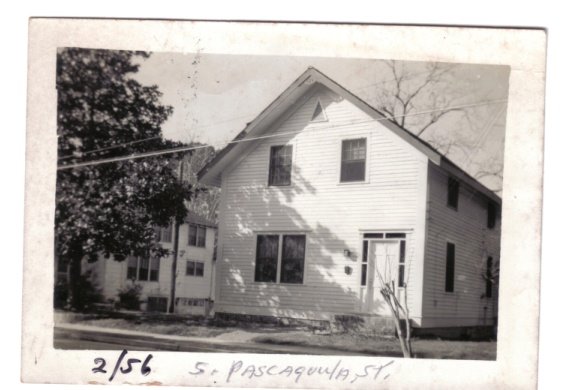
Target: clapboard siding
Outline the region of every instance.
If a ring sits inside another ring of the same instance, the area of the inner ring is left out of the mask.
[[[414,317],[421,317],[421,296],[415,292],[418,288],[420,292],[423,279],[421,261],[423,254],[427,160],[425,156],[352,104],[322,88],[266,132],[277,136],[260,140],[242,158],[222,173],[222,194],[220,210],[218,269],[216,311],[252,314],[285,315],[322,319],[328,313],[350,313],[360,311],[361,235],[363,230],[402,230],[409,233],[408,252],[411,284],[410,303]],[[296,285],[254,282],[256,238],[258,233],[275,233],[299,232],[306,234],[306,254],[303,284]],[[367,167],[365,183],[338,183],[342,139],[367,137]],[[268,187],[268,171],[271,146],[293,144],[292,185],[287,187]],[[320,99],[328,118],[327,122],[309,123],[318,98]],[[348,248],[353,254],[352,259],[344,257],[343,250]],[[346,265],[352,268],[351,275],[345,272]]]
[[[428,327],[490,325],[497,314],[495,290],[492,298],[485,298],[485,281],[482,276],[487,256],[491,256],[496,260],[499,256],[499,215],[494,229],[487,229],[487,198],[460,182],[460,189],[458,210],[447,207],[447,192],[448,174],[435,166],[429,165],[429,187],[427,221],[427,235],[424,268],[423,305],[423,326]],[[445,292],[446,262],[447,241],[455,244],[455,277],[454,292]]]
[[[215,228],[206,228],[206,248],[201,248],[188,245],[188,225],[184,224],[180,227],[179,246],[179,254],[177,267],[176,288],[176,298],[200,298],[204,299],[213,298],[214,283],[213,278],[214,267],[213,254],[215,242]],[[127,261],[117,262],[113,258],[105,259],[102,255],[96,263],[85,266],[84,271],[90,270],[94,275],[93,279],[105,299],[110,300],[117,300],[119,291],[133,284],[127,277]],[[142,286],[142,292],[141,299],[145,301],[148,296],[169,298],[171,285],[171,280],[172,254],[160,259],[159,281],[135,281]],[[186,276],[186,264],[187,260],[204,262],[204,277]],[[171,249],[173,244],[164,243],[164,248]]]

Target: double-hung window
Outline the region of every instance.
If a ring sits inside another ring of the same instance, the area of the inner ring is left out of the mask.
[[[160,259],[156,257],[150,258],[134,257],[132,256],[127,259],[128,264],[127,271],[127,279],[133,280],[144,281],[159,281]]]
[[[199,261],[187,261],[186,264],[186,275],[189,276],[203,277],[204,275],[204,263]]]
[[[172,225],[167,226],[169,227],[155,227],[156,240],[160,242],[169,243],[173,242],[172,241]]]
[[[206,227],[193,224],[188,224],[188,246],[205,247],[206,245]]]
[[[302,284],[303,280],[305,260],[305,256],[306,236],[302,234],[269,234],[265,235],[258,235],[257,240],[255,274],[255,282],[269,282],[276,283],[279,279],[279,283]]]
[[[280,146],[272,146],[270,152],[270,158],[268,184],[270,186],[289,186],[291,183],[292,155],[293,149],[292,145],[282,145]]]
[[[357,138],[359,139],[342,140],[342,150],[340,176],[340,182],[352,182],[365,181],[366,175],[366,138]]]

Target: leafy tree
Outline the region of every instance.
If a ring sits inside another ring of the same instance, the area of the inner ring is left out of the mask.
[[[58,114],[57,118],[59,170],[57,174],[55,227],[56,251],[68,264],[72,307],[79,308],[81,260],[96,261],[101,254],[121,262],[128,256],[161,256],[166,254],[155,240],[154,225],[167,226],[174,220],[182,221],[186,214],[185,202],[190,199],[191,191],[189,185],[182,184],[174,174],[174,156],[170,154],[80,167],[68,167],[77,163],[170,148],[179,145],[161,138],[161,126],[171,113],[173,108],[160,104],[161,93],[156,86],[143,86],[131,77],[138,69],[137,61],[143,61],[149,54],[141,52],[65,48],[57,52],[57,68]]]

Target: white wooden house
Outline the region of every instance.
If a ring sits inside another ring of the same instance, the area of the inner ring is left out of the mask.
[[[489,271],[487,266],[498,262],[500,233],[500,198],[418,137],[384,119],[382,114],[317,70],[310,67],[278,97],[199,173],[199,180],[205,184],[221,186],[219,221],[218,267],[216,281],[216,312],[334,321],[340,316],[389,318],[390,313],[378,290],[380,277],[392,279],[400,295],[406,293],[413,326],[420,328],[491,326],[497,317],[496,287],[484,277]]]
[[[214,280],[216,227],[214,223],[196,214],[189,212],[184,224],[180,225],[176,279],[176,288],[175,292],[176,302],[175,309],[176,313],[207,315],[211,308],[214,296]],[[147,311],[167,312],[170,294],[173,256],[173,252],[162,258],[143,258],[131,257],[121,262],[116,261],[102,257],[95,263],[83,262],[83,272],[88,272],[91,280],[107,301],[118,301],[118,295],[119,291],[135,284],[141,285],[141,309]],[[172,250],[174,242],[173,227],[157,229],[158,240],[164,248]]]

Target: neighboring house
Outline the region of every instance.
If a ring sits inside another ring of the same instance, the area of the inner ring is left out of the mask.
[[[179,235],[178,255],[175,297],[176,301],[175,312],[182,314],[209,314],[214,299],[214,281],[216,225],[195,213],[189,212],[184,224],[180,226]],[[88,273],[91,280],[101,292],[105,300],[118,300],[118,292],[134,284],[142,286],[141,297],[141,309],[147,311],[167,312],[170,294],[173,256],[173,252],[162,258],[144,258],[130,257],[121,262],[116,261],[102,257],[95,263],[83,262],[83,272]],[[157,236],[163,247],[172,250],[174,241],[174,228],[157,228]],[[65,272],[65,268],[60,269]]]
[[[499,259],[501,199],[430,146],[407,131],[384,119],[383,115],[317,70],[310,68],[278,97],[199,173],[200,182],[221,187],[215,312],[335,321],[339,318],[389,318],[390,312],[379,293],[380,277],[394,282],[401,300],[405,291],[413,325],[420,328],[492,326],[497,318],[497,287],[484,277]]]

